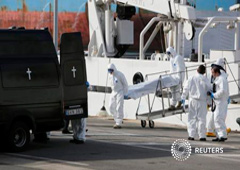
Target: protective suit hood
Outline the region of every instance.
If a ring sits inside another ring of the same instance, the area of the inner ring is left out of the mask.
[[[117,69],[115,65],[113,63],[108,65],[108,69],[110,69],[114,70],[113,74],[114,76],[117,72]]]
[[[219,69],[224,71],[225,73],[226,71],[224,68],[225,62],[224,58],[221,58],[217,59],[215,63],[210,66],[213,67],[215,66],[219,68]]]
[[[220,58],[216,60],[215,64],[220,66],[224,68],[224,64],[225,64],[224,58]]]
[[[170,52],[173,57],[177,57],[175,56],[177,55],[175,50],[171,47],[168,47],[166,50],[166,52]]]
[[[116,67],[113,63],[108,65],[108,69],[114,69],[112,70],[117,71],[117,68]]]

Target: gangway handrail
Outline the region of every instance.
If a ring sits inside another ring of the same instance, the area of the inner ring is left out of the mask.
[[[228,83],[233,83],[237,81],[240,81],[240,79],[236,79],[236,81],[234,80],[228,81]]]
[[[189,66],[185,68],[187,68],[198,67],[196,66],[205,65],[207,69],[208,68],[209,68],[212,66],[208,64],[213,64],[216,62],[209,62],[207,63],[203,63],[199,65]],[[240,65],[240,60],[236,60],[238,61],[228,62],[228,64],[238,64],[239,63]],[[188,68],[188,71],[194,71],[197,69],[193,69],[189,70]],[[209,66],[206,66],[207,65]]]
[[[206,65],[213,64],[216,62],[206,62],[208,63],[203,63],[198,65],[190,66],[186,67],[188,68],[197,67],[195,66]],[[228,64],[236,64],[240,63],[240,60],[236,60],[238,61],[228,62]],[[205,67],[207,68],[212,67],[210,66],[212,65]],[[187,70],[190,71],[194,71],[192,70]]]
[[[232,70],[229,65],[229,64],[225,58],[223,59],[225,60],[227,67],[228,65],[229,70],[232,75],[233,79],[237,86],[239,91],[240,91],[240,85],[239,87],[238,82],[233,74]]]
[[[212,62],[208,62],[194,65],[195,66],[186,66],[186,70],[184,71],[176,72],[167,74],[169,73],[166,72],[170,72],[170,70],[167,70],[159,72],[149,73],[145,75],[145,78],[151,76],[158,75],[164,73],[166,74],[163,75],[170,75],[184,72],[185,73],[187,69],[188,73],[190,71],[196,71],[196,69],[190,69],[189,71],[189,68],[197,67],[201,65],[205,65],[207,69],[208,68],[212,66],[208,64],[213,64],[216,62],[214,61],[210,61]],[[238,61],[228,62],[228,64],[235,64],[240,63],[240,60],[236,60]]]
[[[147,75],[147,77],[150,76],[156,75],[168,72],[170,72],[170,70],[165,70],[165,71],[150,73],[146,74],[145,78]],[[197,64],[193,66],[186,66],[186,68],[198,67],[199,66],[204,64],[202,62],[201,64]],[[164,74],[166,75],[169,75],[179,73],[185,72],[186,71],[182,71],[180,72],[176,72],[168,74]],[[207,62],[209,63],[204,63],[207,64],[212,64],[215,62]],[[189,70],[188,68],[188,71],[192,71],[194,70]],[[212,66],[207,66],[210,67]]]

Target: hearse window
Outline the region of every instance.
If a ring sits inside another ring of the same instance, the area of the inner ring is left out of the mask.
[[[47,61],[38,60],[36,61],[27,62],[19,61],[20,62],[15,61],[14,64],[10,63],[7,63],[1,64],[1,66],[2,84],[4,88],[12,88],[31,87],[36,87],[53,86],[57,86],[59,85],[59,81],[58,72],[56,66],[56,64],[51,60],[52,61],[47,60]]]
[[[84,80],[85,78],[84,65],[83,61],[79,60],[73,60],[71,61],[67,61],[66,64],[65,62],[63,67],[64,77],[64,84],[67,86],[81,85],[85,83]]]

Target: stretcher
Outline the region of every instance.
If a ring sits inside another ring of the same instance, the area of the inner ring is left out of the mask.
[[[180,115],[181,117],[182,113],[187,113],[188,111],[188,105],[185,105],[184,107],[170,111],[166,109],[167,110],[160,110],[147,113],[139,115],[140,114],[136,114],[136,118],[139,120],[141,120],[141,125],[144,129],[146,126],[148,120],[149,122],[149,126],[150,128],[154,128],[154,121],[152,120],[157,119],[168,116],[179,115]]]
[[[136,119],[141,120],[141,125],[142,127],[146,127],[147,121],[149,121],[149,126],[150,128],[154,128],[154,119],[162,118],[162,117],[180,114],[181,114],[185,112],[185,114],[188,107],[187,105],[181,108],[173,110],[169,110],[164,108],[164,99],[163,90],[167,88],[168,105],[170,105],[170,93],[168,89],[171,87],[177,86],[180,84],[180,80],[173,75],[167,75],[169,74],[164,75],[160,75],[159,78],[151,81],[144,82],[130,86],[128,92],[127,99],[136,99],[140,98],[139,101],[136,113]],[[149,110],[148,113],[140,114],[138,114],[139,109],[142,97],[144,96],[147,95],[148,105]],[[161,110],[153,111],[153,106],[156,97],[160,97],[161,98],[162,106]],[[155,94],[151,104],[150,96],[151,93]]]
[[[156,79],[151,81],[144,82],[130,86],[129,85],[127,97],[130,99],[136,99],[152,93],[156,93],[156,91],[161,91],[160,87],[161,88],[163,89],[168,88],[179,85],[179,79],[176,78],[170,75],[166,75],[161,77],[161,81],[160,79]],[[161,87],[160,85],[161,83]]]

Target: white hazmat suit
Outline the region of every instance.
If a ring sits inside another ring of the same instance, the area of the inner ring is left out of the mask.
[[[108,69],[112,69],[113,71],[109,78],[112,91],[109,104],[110,112],[112,114],[117,125],[121,126],[123,120],[124,114],[123,110],[124,104],[124,95],[127,95],[128,91],[128,84],[126,79],[123,73],[117,70],[114,64],[110,64],[109,66],[108,64]]]
[[[209,113],[211,114],[210,117],[207,127],[207,132],[210,133],[214,133],[215,128],[214,121],[214,115],[213,113]],[[220,58],[218,59],[217,59],[214,65],[221,66],[223,69],[225,64],[224,58]],[[221,74],[221,76],[225,77],[227,80],[228,76],[227,74],[224,70],[220,70]],[[209,76],[209,82],[213,83],[214,81],[213,77],[211,76],[213,75]]]
[[[226,126],[225,121],[227,114],[228,103],[229,93],[229,89],[227,80],[225,76],[223,75],[221,75],[217,77],[214,82],[216,85],[216,93],[214,93],[214,99],[216,106],[216,108],[213,114],[214,114],[214,123],[216,134],[219,139],[222,138],[227,138]]]
[[[194,138],[198,128],[198,132],[199,138],[206,138],[206,126],[207,106],[207,92],[211,89],[211,85],[208,80],[204,75],[198,73],[187,80],[185,84],[183,90],[182,98],[184,101],[189,94],[189,104],[188,125],[188,131],[189,137]]]
[[[178,103],[176,102],[180,102],[181,100],[180,90],[183,82],[184,82],[185,76],[185,65],[184,58],[181,56],[176,54],[176,52],[172,47],[168,47],[166,50],[166,52],[170,52],[171,56],[170,59],[170,73],[175,80],[179,81],[179,85],[175,86],[174,86],[170,88],[172,95],[171,105],[174,106]],[[172,74],[172,73],[176,73],[177,74]]]
[[[82,119],[77,119],[71,120],[73,131],[73,138],[78,141],[82,141],[85,142],[86,140],[86,118],[80,118]]]

